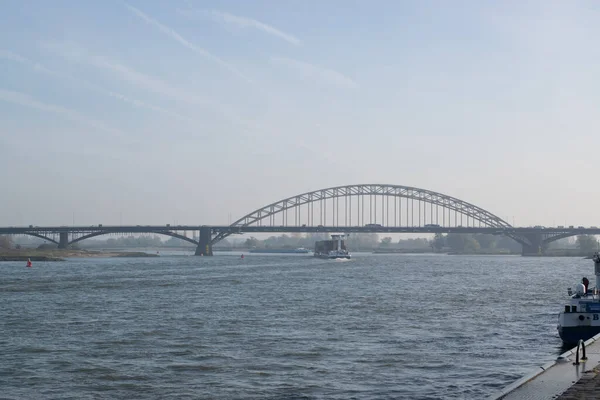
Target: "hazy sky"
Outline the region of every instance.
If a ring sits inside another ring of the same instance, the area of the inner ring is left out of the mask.
[[[0,18],[0,225],[30,225],[71,224],[74,215],[77,224],[156,223],[220,224],[281,198],[325,187],[358,183],[387,183],[417,186],[462,198],[519,225],[600,225],[597,161],[600,156],[599,118],[600,3],[576,1],[332,1],[193,1],[64,1],[2,0]]]

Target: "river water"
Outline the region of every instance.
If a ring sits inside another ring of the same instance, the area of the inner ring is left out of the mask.
[[[307,255],[221,255],[211,257],[172,255],[142,259],[75,259],[53,263],[37,262],[29,269],[22,263],[0,263],[0,399],[195,399],[199,398],[322,399],[478,399],[492,393],[556,357],[563,351],[556,329],[557,315],[566,299],[566,289],[587,275],[594,284],[592,261],[573,258],[525,258],[512,256],[356,255],[349,261],[319,260]]]

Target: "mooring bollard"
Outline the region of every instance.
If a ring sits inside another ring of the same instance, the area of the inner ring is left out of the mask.
[[[586,361],[587,359],[586,355],[585,344],[583,340],[581,338],[578,342],[578,344],[576,350],[576,361],[572,364],[575,365],[579,365],[580,363],[579,353],[580,345],[582,348],[582,354],[581,361]]]

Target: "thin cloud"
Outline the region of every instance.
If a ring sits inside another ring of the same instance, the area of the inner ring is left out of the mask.
[[[353,89],[358,88],[358,84],[351,79],[336,71],[316,66],[312,64],[283,57],[271,57],[271,62],[282,65],[284,65],[298,72],[306,77],[318,79],[334,85]]]
[[[90,60],[91,64],[99,68],[106,69],[113,72],[116,76],[125,81],[157,94],[165,96],[178,101],[182,101],[192,105],[203,106],[215,110],[223,115],[226,119],[234,121],[241,122],[239,117],[222,105],[214,102],[205,98],[176,87],[174,87],[161,80],[144,74],[119,63],[97,56],[93,56]]]
[[[246,134],[246,130],[255,130],[259,128],[252,121],[241,118],[227,106],[177,87],[171,85],[157,78],[144,74],[118,62],[105,57],[90,53],[81,47],[68,42],[42,42],[40,45],[47,50],[72,62],[90,65],[97,68],[106,70],[122,81],[153,93],[195,106],[202,106],[211,109],[221,116],[230,123],[240,125],[242,129],[239,132]],[[251,136],[255,133],[247,133]]]
[[[284,32],[272,26],[251,18],[233,15],[228,13],[215,10],[197,11],[194,10],[186,11],[178,9],[177,12],[182,15],[190,17],[201,16],[207,16],[217,22],[224,24],[234,25],[241,28],[253,28],[264,32],[272,36],[277,37],[297,46],[302,43],[299,39],[292,35]]]
[[[65,118],[91,127],[119,137],[125,136],[125,133],[117,129],[108,127],[101,122],[87,117],[73,110],[57,105],[44,103],[37,100],[26,94],[18,92],[0,89],[0,101],[3,101],[47,112],[58,114]]]
[[[163,24],[152,18],[140,10],[126,3],[125,6],[135,15],[149,24],[154,26],[160,30],[160,31],[169,36],[187,48],[202,56],[215,62],[234,74],[252,84],[252,81],[246,77],[234,67],[228,63],[204,49],[201,48],[195,45],[183,37],[173,29]]]
[[[17,54],[8,51],[2,50],[0,48],[0,58],[16,62],[23,63],[27,61],[25,58]]]
[[[142,101],[135,99],[129,98],[126,96],[117,92],[109,91],[105,91],[104,93],[109,96],[113,98],[117,99],[130,104],[135,107],[144,108],[164,114],[186,122],[196,122],[190,118],[166,109],[146,103]]]
[[[97,68],[106,70],[112,73],[119,79],[125,82],[139,87],[145,90],[176,100],[185,102],[193,105],[216,106],[215,102],[173,86],[157,78],[147,75],[116,61],[94,54],[88,52],[82,48],[71,43],[57,42],[42,42],[42,47],[72,62],[90,65]]]
[[[177,87],[171,85],[159,79],[146,75],[116,61],[90,53],[81,47],[69,42],[40,42],[41,47],[69,61],[88,65],[111,72],[119,79],[129,84],[135,85],[142,89],[182,102],[197,106],[206,106],[211,108],[221,115],[229,122],[239,127],[236,133],[241,134],[250,139],[277,140],[280,134],[279,130],[267,127],[254,120],[242,119],[227,107]],[[303,143],[297,139],[295,145],[320,155],[323,159],[327,159],[326,155]]]
[[[194,122],[190,118],[160,107],[152,105],[136,99],[130,98],[120,93],[108,90],[105,89],[95,84],[80,78],[76,78],[66,74],[57,72],[47,68],[41,64],[31,61],[24,57],[14,53],[2,50],[0,50],[0,58],[2,58],[10,60],[32,68],[34,71],[39,72],[59,78],[66,79],[75,82],[83,87],[98,93],[114,98],[138,108],[143,108],[170,116],[182,120],[189,122]]]

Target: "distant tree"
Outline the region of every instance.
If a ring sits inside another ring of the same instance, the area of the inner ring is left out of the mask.
[[[258,247],[260,243],[261,242],[257,239],[253,237],[246,239],[245,243],[245,247],[250,248]]]
[[[409,238],[407,239],[400,239],[396,246],[400,249],[408,249],[412,250],[423,249],[428,249],[432,247],[430,241],[425,238]]]
[[[218,243],[220,247],[231,247],[234,245],[227,239],[223,239],[218,242]]]
[[[364,250],[377,248],[379,245],[379,238],[377,233],[357,233],[349,236],[345,242],[348,248],[355,251],[360,249]]]
[[[195,246],[194,244],[184,240],[178,238],[172,237],[171,237],[163,243],[164,248],[165,247],[191,247]],[[219,245],[223,245],[221,240],[221,242],[219,242]]]
[[[468,235],[461,234],[449,233],[446,237],[446,242],[447,246],[456,251],[463,251],[465,247],[465,236],[467,236]]]
[[[392,238],[390,237],[385,237],[381,240],[380,245],[383,247],[388,247],[390,246],[392,242]]]
[[[479,234],[474,236],[474,239],[478,242],[480,247],[483,249],[492,249],[496,247],[496,244],[497,240],[496,236],[487,234]]]
[[[448,247],[455,251],[462,251],[471,253],[474,252],[478,252],[482,247],[477,239],[473,235],[469,234],[455,234],[451,233],[446,236],[446,243]]]
[[[441,251],[446,244],[446,239],[442,233],[436,233],[433,238],[431,242],[431,247],[437,251]]]
[[[506,249],[512,252],[521,252],[522,248],[521,244],[517,242],[513,239],[507,236],[502,235],[498,237],[496,245],[496,248],[502,249]]]
[[[0,236],[0,249],[10,249],[12,246],[12,239],[9,237],[11,236]]]
[[[562,249],[560,250],[568,249],[572,249],[573,247],[577,245],[571,241],[570,238],[565,238],[557,240],[556,240],[549,243],[548,248],[549,249]]]
[[[465,241],[463,250],[466,252],[475,252],[480,251],[481,247],[479,243],[476,239],[472,237],[468,237]]]
[[[577,246],[581,251],[586,252],[592,252],[598,250],[598,242],[595,236],[591,235],[578,235],[577,238]]]

